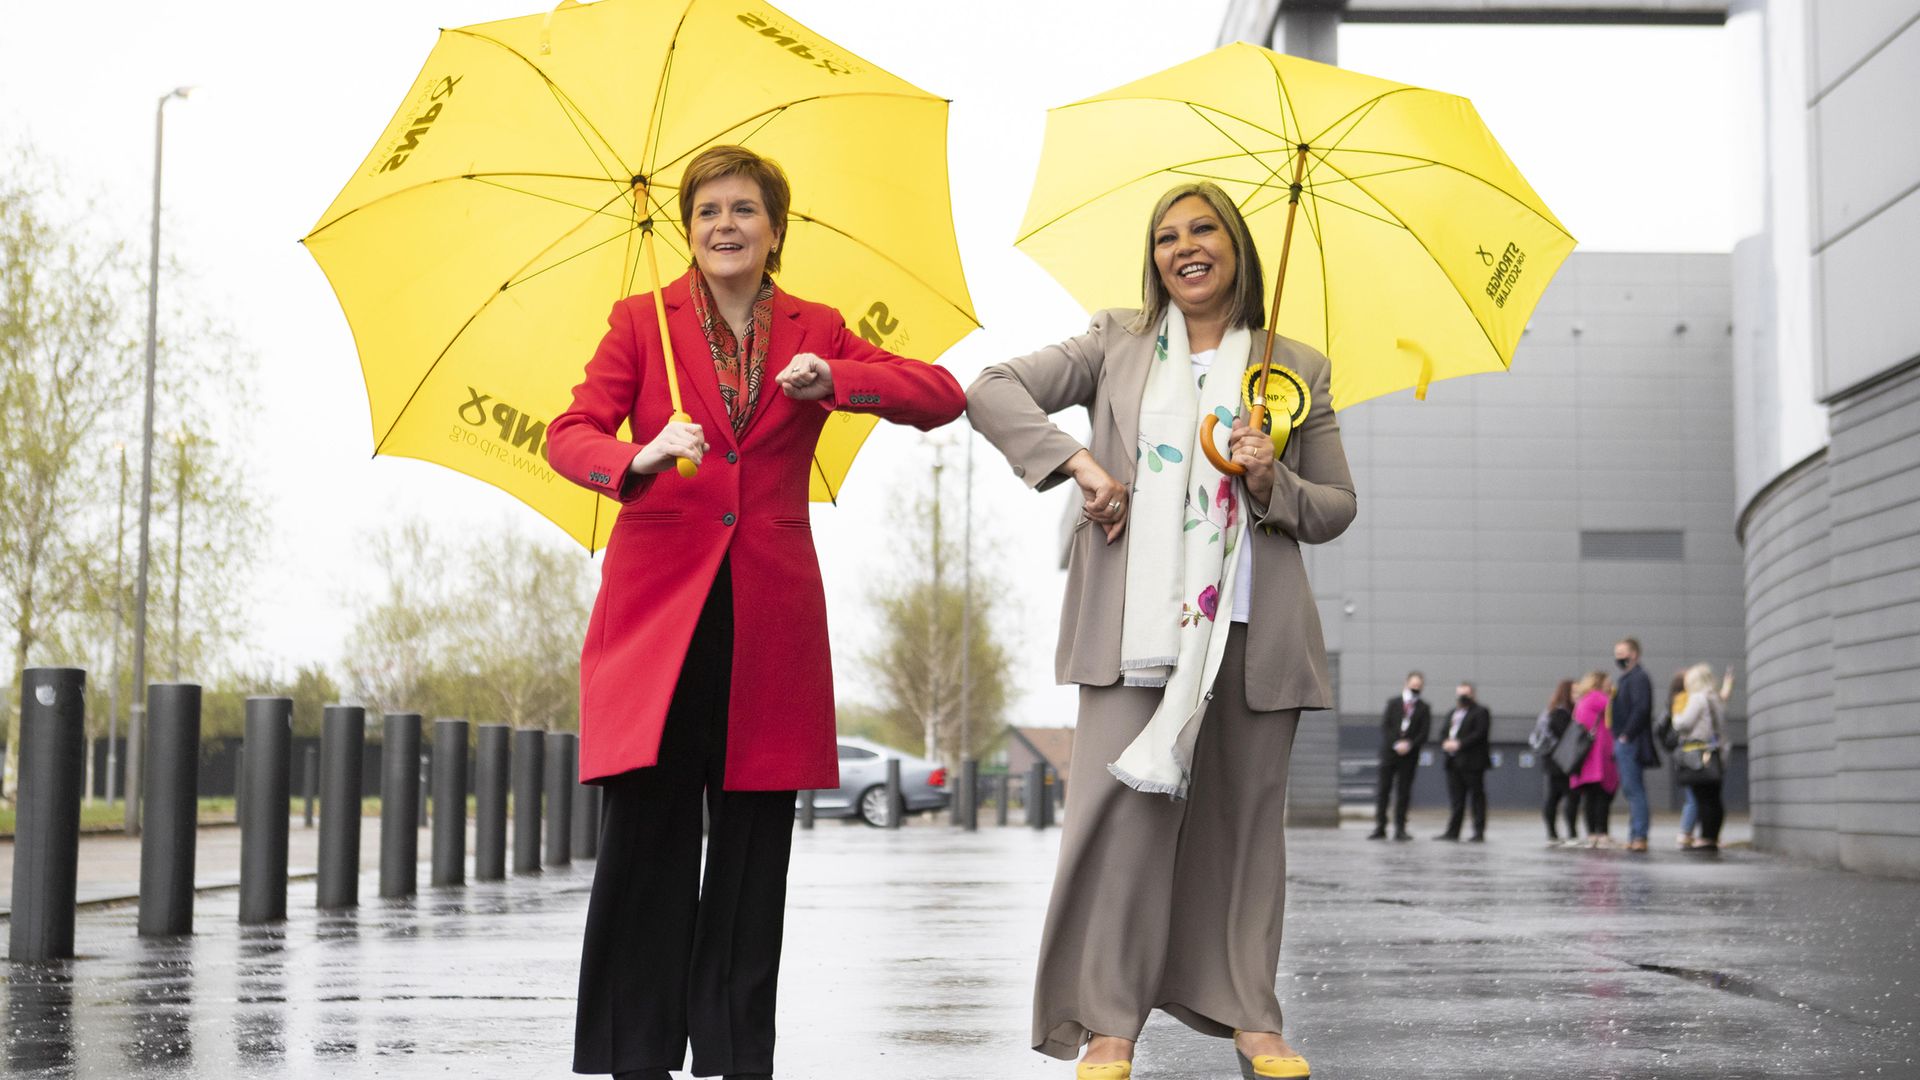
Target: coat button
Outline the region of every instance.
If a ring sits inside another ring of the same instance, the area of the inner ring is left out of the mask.
[[[731,450],[727,452],[725,459],[730,465],[738,462],[738,456],[736,452]]]
[[[736,520],[736,515],[728,511],[722,518],[723,524],[727,526],[731,526],[735,524]]]

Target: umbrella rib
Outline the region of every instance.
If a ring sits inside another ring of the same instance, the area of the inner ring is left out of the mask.
[[[575,209],[597,214],[604,214],[611,201],[597,210],[590,206],[577,203],[481,178],[476,176],[471,178],[482,184],[502,190],[520,194]]]
[[[576,129],[599,164],[604,165],[591,143],[579,129],[579,123],[585,123],[587,127],[613,157],[624,173],[627,169],[617,150],[585,114],[545,71],[516,49],[494,38],[464,29],[453,29],[445,32],[459,34],[496,46],[522,62],[549,88]],[[623,180],[610,173],[606,180]],[[578,116],[578,122],[573,121],[574,114]]]
[[[1188,99],[1151,95],[1138,95],[1126,97],[1105,97],[1074,102],[1049,110],[1049,115],[1077,108],[1126,102],[1155,101],[1211,112],[1235,120],[1272,137],[1283,145],[1268,153],[1291,152],[1298,144],[1284,134],[1276,132],[1262,124],[1206,104]]]
[[[1297,137],[1292,139],[1282,139],[1292,144],[1297,144],[1304,140],[1305,133],[1295,112],[1292,95],[1286,85],[1284,77],[1281,73],[1275,56],[1266,50],[1261,50],[1261,57],[1266,60],[1273,72],[1274,78],[1286,119],[1290,119]]]
[[[1501,186],[1469,170],[1447,162],[1411,154],[1382,150],[1366,150],[1347,148],[1340,153],[1395,157],[1446,169],[1477,181],[1497,193],[1518,204],[1536,218],[1548,224],[1571,242],[1575,239],[1549,214],[1543,214]],[[1322,162],[1338,174],[1352,181],[1352,177],[1331,162],[1321,158]],[[1355,187],[1379,203],[1377,198],[1354,180]],[[1389,172],[1405,170],[1387,170],[1373,175],[1385,175]]]
[[[491,292],[449,339],[420,378],[406,400],[396,412],[392,422],[376,443],[374,454],[378,455],[405,415],[420,391],[449,351],[460,339],[468,327],[500,296],[505,294],[513,283],[515,275],[509,275],[501,287]],[[601,215],[597,212],[558,237],[520,267],[521,272],[587,223]]]
[[[1411,229],[1399,216],[1393,209],[1382,202],[1362,185],[1355,182],[1356,189],[1367,195],[1371,199],[1387,213],[1393,216],[1406,231],[1408,235],[1414,239],[1422,248],[1436,268],[1441,268],[1443,265],[1426,241],[1416,231]],[[1511,370],[1511,363],[1510,358],[1501,355],[1499,347],[1493,340],[1490,333],[1477,315],[1473,315],[1470,305],[1469,310],[1470,317],[1476,326],[1481,330],[1484,337],[1497,358],[1501,359],[1503,369],[1507,370]],[[1456,295],[1459,297],[1463,304],[1469,303],[1464,295],[1460,294],[1457,285],[1454,290]],[[1328,167],[1341,175],[1338,167],[1327,162]],[[1444,277],[1445,273],[1443,268],[1441,271]],[[1433,162],[1435,164],[1443,164],[1445,163]],[[1500,190],[1495,186],[1496,191]],[[1487,183],[1483,179],[1482,183]],[[1481,179],[1476,176],[1475,179]],[[1490,183],[1488,186],[1493,187]]]
[[[634,231],[630,226],[626,231],[600,240],[585,248],[523,277],[510,279],[501,291],[519,287],[574,260],[589,254],[613,242],[629,237]]]
[[[1397,94],[1422,89],[1409,86],[1399,86],[1357,104],[1346,113],[1332,121],[1310,139],[1306,140],[1310,145],[1319,142],[1321,138],[1358,112],[1364,109],[1369,113],[1384,99]],[[1362,115],[1335,144],[1335,148],[1367,118]],[[1430,93],[1434,91],[1423,91]]]
[[[494,172],[471,173],[440,177],[424,181],[393,191],[355,207],[328,221],[316,226],[301,242],[310,240],[324,231],[360,212],[400,196],[417,192],[436,185],[461,180],[474,180],[497,176],[518,176],[549,179],[581,180],[597,184],[609,182],[609,178],[574,174],[521,171],[492,171]]]
[[[1016,237],[1016,245],[1025,241],[1064,219],[1111,195],[1150,177],[1163,173],[1174,172],[1194,166],[1220,161],[1238,160],[1243,154],[1222,154],[1156,167],[1113,186],[1067,208],[1045,222]]]
[[[799,213],[790,213],[791,218],[817,225],[869,251],[897,269],[906,277],[920,285],[955,311],[977,328],[981,325],[975,315],[948,297],[917,274],[884,252],[863,240],[819,218]]]
[[[649,115],[647,129],[641,145],[641,159],[643,163],[649,162],[656,151],[655,141],[665,112],[666,97],[679,36],[691,11],[691,0],[683,8],[668,42],[661,66],[661,70],[652,110]],[[649,166],[645,172],[649,178],[657,169]]]
[[[821,462],[816,448],[812,458],[815,470],[819,475],[828,495],[828,501],[837,508],[837,496]]]
[[[1229,133],[1197,106],[1189,102],[1188,107],[1206,123],[1240,150],[1242,155],[1252,159],[1268,172],[1269,176],[1280,182],[1283,187],[1291,185],[1263,159],[1262,155],[1255,152]]]
[[[859,98],[888,98],[944,104],[945,100],[926,93],[913,94],[894,91],[854,91],[845,93],[819,94],[770,105],[760,112],[747,116],[704,141],[696,143],[669,160],[656,166],[651,172],[668,169],[691,157],[724,135],[766,117],[769,122],[788,109],[817,102],[849,100]]]

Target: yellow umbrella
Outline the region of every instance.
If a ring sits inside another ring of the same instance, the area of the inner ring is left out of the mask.
[[[1527,317],[1575,242],[1520,174],[1465,98],[1419,89],[1237,43],[1114,90],[1050,111],[1041,162],[1017,245],[1050,272],[1087,310],[1140,304],[1142,239],[1155,199],[1176,183],[1202,178],[1220,184],[1245,214],[1275,289],[1268,327],[1326,353],[1332,362],[1331,393],[1335,409],[1412,386],[1422,398],[1430,381],[1509,367]],[[1286,412],[1305,405],[1279,378],[1257,396]]]
[[[792,293],[838,307],[858,334],[892,351],[931,361],[977,325],[954,241],[946,163],[946,103],[828,42],[766,4],[684,0],[567,0],[548,13],[444,31],[386,131],[304,242],[330,280],[353,332],[367,385],[375,452],[436,462],[509,491],[596,551],[612,529],[612,502],[556,477],[542,458],[545,421],[565,408],[616,300],[655,286],[654,236],[674,271],[689,260],[677,205],[680,172],[701,150],[725,142],[745,145],[783,165],[794,188],[780,284]],[[833,499],[874,418],[835,413],[820,436],[811,493],[816,502]]]

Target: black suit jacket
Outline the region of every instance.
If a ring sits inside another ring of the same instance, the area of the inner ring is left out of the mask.
[[[1491,763],[1489,746],[1491,721],[1490,710],[1476,702],[1471,705],[1462,721],[1458,737],[1460,745],[1459,750],[1447,756],[1447,766],[1474,771],[1484,771],[1490,768]],[[1443,741],[1451,725],[1452,709],[1441,718],[1439,736]]]
[[[1413,743],[1408,757],[1416,759],[1421,748],[1429,739],[1431,719],[1431,711],[1425,699],[1415,699],[1407,731],[1404,737],[1399,730],[1403,713],[1401,695],[1395,695],[1386,704],[1381,725],[1382,741],[1379,755],[1384,759],[1391,759],[1400,756],[1394,753],[1393,744],[1403,738]]]

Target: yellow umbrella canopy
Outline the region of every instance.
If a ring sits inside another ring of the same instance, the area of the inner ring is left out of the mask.
[[[650,227],[672,274],[690,259],[677,205],[680,172],[700,151],[717,144],[742,144],[782,164],[794,189],[780,282],[789,292],[839,308],[854,331],[891,351],[931,361],[977,325],[954,238],[946,163],[946,103],[823,39],[771,6],[703,0],[567,0],[548,13],[443,31],[413,86],[368,156],[304,241],[334,288],[355,338],[368,393],[375,452],[436,462],[514,494],[594,551],[603,546],[614,519],[611,501],[561,480],[543,459],[545,422],[565,408],[617,299],[652,289],[641,233]],[[817,445],[812,499],[833,500],[874,418],[835,413]]]
[[[1508,368],[1529,314],[1574,242],[1483,125],[1470,101],[1236,43],[1114,90],[1050,111],[1041,162],[1017,245],[1049,271],[1087,310],[1139,305],[1148,217],[1158,196],[1181,181],[1212,180],[1233,198],[1248,220],[1270,284],[1276,281],[1295,177],[1299,174],[1300,198],[1279,312],[1268,312],[1281,334],[1312,345],[1332,360],[1331,393],[1335,409],[1433,380]]]

